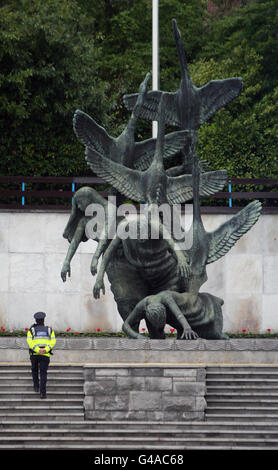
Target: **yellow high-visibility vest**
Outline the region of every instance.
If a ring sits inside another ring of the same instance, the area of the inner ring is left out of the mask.
[[[41,355],[39,352],[41,348],[47,351],[42,355],[44,356],[50,357],[51,352],[54,347],[56,343],[55,332],[50,327],[42,325],[34,325],[28,330],[27,335],[27,341],[29,348],[31,354],[37,355]]]

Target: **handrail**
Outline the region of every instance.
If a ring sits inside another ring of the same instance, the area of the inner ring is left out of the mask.
[[[87,176],[83,177],[75,176],[30,176],[17,175],[13,176],[0,176],[0,205],[0,209],[13,209],[68,210],[71,206],[73,196],[77,189],[85,185],[104,186],[99,192],[106,198],[108,185],[103,179],[93,176]],[[235,177],[227,180],[228,191],[221,191],[213,195],[206,197],[217,200],[222,199],[227,200],[229,208],[233,208],[235,200],[258,199],[263,200],[264,206],[270,207],[278,211],[278,178],[239,178]],[[239,185],[252,185],[259,186],[272,185],[271,190],[249,191],[236,191],[234,187]],[[38,184],[40,188],[36,189],[31,188],[31,184]],[[45,184],[57,187],[42,188],[40,187]],[[55,203],[50,203],[45,199],[56,199]],[[57,200],[64,200],[58,203]],[[61,187],[67,185],[67,188]],[[38,197],[41,200],[37,201]],[[3,185],[7,187],[2,188]],[[219,207],[219,201],[217,207]]]

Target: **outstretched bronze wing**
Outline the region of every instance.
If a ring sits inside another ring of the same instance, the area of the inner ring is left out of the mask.
[[[97,175],[115,188],[121,193],[125,195],[126,197],[139,202],[145,202],[145,195],[142,189],[143,185],[141,181],[142,177],[142,173],[137,170],[130,169],[101,155],[97,152],[86,146],[86,156],[85,158],[89,166]]]
[[[207,261],[207,264],[214,262],[226,254],[241,236],[247,232],[257,221],[261,213],[262,205],[258,200],[255,200],[250,203],[243,209],[214,231],[208,234],[210,240],[209,243],[209,249]]]
[[[193,182],[192,175],[183,175],[175,177],[168,177],[167,180],[168,183],[167,188],[167,199],[170,204],[179,204],[187,201],[193,198]],[[225,184],[227,179],[227,174],[226,170],[218,170],[214,171],[201,173],[200,177],[199,192],[200,196],[207,196],[215,193],[221,190]]]
[[[99,125],[95,122],[93,118],[88,115],[80,110],[76,110],[73,119],[73,125],[74,131],[76,135],[86,147],[90,147],[100,154],[105,157],[109,156],[111,152],[111,148],[114,143],[114,138],[109,135],[104,128]]]
[[[243,88],[242,79],[238,77],[235,78],[232,78],[220,80],[213,80],[209,82],[209,83],[198,89],[198,93],[200,96],[201,107],[200,114],[200,125],[206,121],[211,117],[219,110],[226,105],[240,94]]]
[[[134,167],[142,171],[147,169],[150,165],[152,161],[154,155],[156,143],[156,138],[152,138],[135,144],[135,159]],[[165,135],[164,142],[164,146],[163,157],[168,158],[172,156],[180,151],[184,148],[187,132],[188,131],[177,131]]]
[[[238,77],[220,80],[213,80],[200,88],[195,88],[201,104],[200,108],[199,125],[202,124],[215,114],[215,113],[234,99],[241,93],[243,85],[241,77]],[[140,113],[141,117],[148,120],[158,120],[158,112],[159,100],[162,94],[168,95],[169,99],[167,109],[165,115],[165,122],[173,126],[182,127],[178,113],[178,93],[180,92],[172,93],[157,91],[151,91],[147,93],[145,101]],[[128,110],[132,110],[136,102],[138,94],[124,95],[123,101]],[[184,106],[189,105],[185,101]]]
[[[153,121],[158,121],[159,119],[158,109],[160,101],[162,94],[171,97],[167,102],[168,103],[167,108],[165,111],[165,122],[171,125],[175,126],[180,127],[180,122],[177,116],[176,108],[177,106],[177,92],[172,93],[170,92],[165,92],[159,90],[155,91],[149,91],[146,95],[142,106],[140,112],[140,116],[144,119]],[[132,111],[134,107],[137,100],[138,94],[130,94],[124,95],[123,100],[126,107],[130,111]]]

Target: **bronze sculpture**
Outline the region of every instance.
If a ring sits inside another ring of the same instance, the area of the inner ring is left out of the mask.
[[[215,261],[228,252],[237,240],[255,224],[261,212],[261,202],[253,201],[213,232],[205,232],[200,212],[199,196],[213,194],[222,189],[227,179],[226,170],[206,171],[206,165],[200,162],[196,153],[199,127],[217,111],[239,95],[242,89],[242,78],[215,80],[197,89],[190,78],[180,33],[173,19],[173,28],[181,69],[181,86],[176,93],[147,90],[150,74],[145,77],[139,88],[139,93],[124,96],[124,103],[132,113],[126,128],[118,138],[113,138],[89,116],[78,109],[73,117],[74,131],[85,147],[85,158],[90,168],[112,186],[112,193],[118,191],[122,196],[115,201],[115,207],[126,197],[137,203],[146,205],[144,216],[135,212],[132,217],[123,214],[115,216],[117,232],[111,236],[107,227],[108,215],[108,202],[92,188],[83,188],[76,193],[70,218],[64,233],[70,245],[61,273],[64,282],[70,273],[70,261],[79,243],[89,238],[86,229],[92,217],[87,210],[91,203],[101,205],[104,211],[102,236],[96,238],[98,245],[91,264],[91,273],[97,276],[93,291],[95,298],[99,298],[101,289],[104,293],[103,273],[107,273],[119,312],[124,322],[123,329],[131,339],[139,337],[138,326],[143,317],[146,321],[151,338],[163,338],[165,322],[177,328],[178,339],[194,339],[198,336],[209,339],[228,339],[223,333],[222,300],[208,293],[199,293],[200,286],[207,280],[206,265]],[[164,204],[170,207],[170,217],[175,210],[176,205],[193,199],[192,245],[185,249],[179,242],[186,242],[189,236],[183,229],[178,243],[173,225],[158,212],[158,216],[152,220],[153,208]],[[143,142],[135,142],[134,135],[136,123],[139,116],[149,120],[158,120],[159,126],[157,139],[149,139]],[[184,157],[182,165],[165,170],[163,161],[170,155],[180,151]],[[181,130],[165,135],[165,123],[177,126]],[[136,236],[122,234],[135,228]],[[159,236],[153,238],[153,227]],[[102,254],[100,267],[97,262]]]
[[[169,92],[155,91],[147,92],[145,99],[140,111],[140,115],[145,119],[152,120],[158,120],[159,114],[158,110],[159,104],[162,94],[166,95],[168,99],[166,118],[167,123],[185,130],[196,130],[216,112],[238,96],[242,90],[242,79],[238,77],[221,80],[214,80],[199,88],[195,87],[190,77],[185,54],[179,30],[175,19],[172,20],[174,34],[179,58],[181,73],[181,81],[179,89],[173,93]],[[137,94],[125,95],[123,99],[127,109],[132,110],[137,100]]]

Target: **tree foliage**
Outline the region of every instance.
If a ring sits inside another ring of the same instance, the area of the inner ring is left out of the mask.
[[[74,2],[47,0],[20,0],[16,2],[4,2],[0,12],[0,128],[1,172],[6,174],[57,175],[75,173],[86,171],[84,159],[72,130],[72,116],[76,107],[81,107],[94,115],[100,120],[104,120],[109,107],[103,83],[98,80],[98,66],[100,59],[92,38],[87,32],[88,28],[87,18]]]
[[[151,70],[151,0],[1,0],[0,5],[0,174],[45,175],[91,175],[84,161],[84,150],[72,131],[72,116],[77,107],[87,112],[112,135],[119,135],[130,115],[123,106],[122,97],[124,93],[135,92],[147,72]],[[276,152],[278,133],[277,99],[278,95],[278,9],[276,0],[247,0],[243,1],[223,0],[163,0],[160,4],[160,86],[162,90],[174,91],[179,87],[180,73],[175,43],[173,39],[171,19],[175,17],[181,31],[191,74],[195,84],[200,86],[212,79],[242,76],[244,83],[243,94],[200,128],[199,155],[211,162],[212,168],[227,168],[230,176],[277,176],[277,159]],[[137,130],[137,139],[150,137],[150,123],[140,121]],[[213,2],[218,9],[219,15],[210,7]]]
[[[228,169],[230,177],[277,177],[278,112],[278,103],[277,99],[278,91],[278,44],[277,40],[278,30],[278,8],[277,1],[252,1],[240,8],[236,8],[220,20],[209,22],[208,40],[204,46],[198,60],[194,64],[192,72],[194,79],[200,84],[216,78],[225,78],[229,76],[239,76],[243,78],[244,88],[242,94],[230,105],[216,114],[212,120],[203,127],[200,132],[200,154],[212,162],[215,168],[224,167]]]

